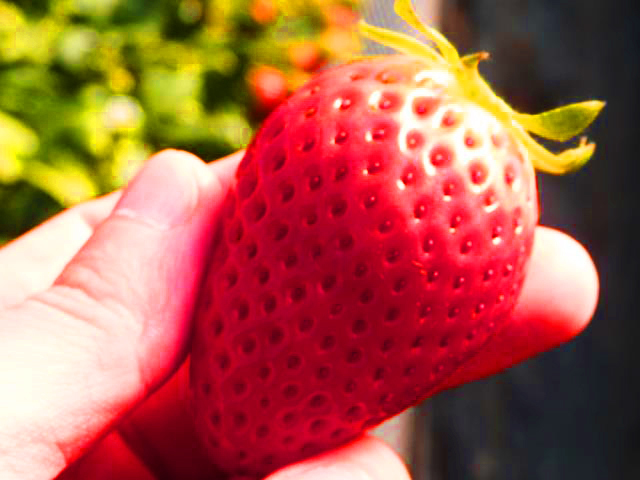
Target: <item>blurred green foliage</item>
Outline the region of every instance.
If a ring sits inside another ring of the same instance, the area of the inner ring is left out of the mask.
[[[268,112],[258,107],[260,93],[249,72],[262,65],[282,74],[290,91],[305,80],[322,62],[353,53],[357,46],[352,27],[357,0],[26,0],[11,2],[0,0],[0,243],[16,236],[61,209],[123,185],[153,151],[168,147],[183,148],[211,160],[245,146],[259,122]],[[309,48],[293,50],[293,46],[302,44]]]

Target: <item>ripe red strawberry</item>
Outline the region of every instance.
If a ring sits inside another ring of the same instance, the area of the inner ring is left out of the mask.
[[[515,113],[491,91],[476,70],[483,55],[461,57],[439,34],[417,23],[408,1],[397,1],[397,12],[436,42],[440,52],[400,35],[363,25],[364,32],[406,53],[362,60],[321,73],[272,113],[246,152],[229,195],[218,242],[199,305],[191,365],[195,418],[202,440],[214,461],[225,471],[265,474],[280,466],[347,441],[435,392],[444,380],[487,342],[508,320],[523,281],[538,217],[534,164],[557,172],[582,163],[593,153],[593,145],[585,144],[556,156],[537,145],[525,130],[554,139],[569,139],[589,124],[602,106],[599,102],[585,102],[535,116]]]
[[[286,99],[288,92],[287,79],[284,73],[280,70],[274,67],[263,65],[253,68],[248,74],[247,79],[257,107],[260,112],[267,113],[271,111]]]
[[[309,41],[300,41],[291,45],[288,50],[289,59],[294,66],[299,69],[308,72],[314,71],[321,67],[325,59],[323,53],[316,43]]]
[[[262,25],[266,25],[275,21],[278,14],[278,10],[276,2],[273,0],[253,0],[249,8],[249,12],[254,21]]]

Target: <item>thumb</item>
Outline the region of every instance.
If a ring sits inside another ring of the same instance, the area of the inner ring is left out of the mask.
[[[191,328],[190,321],[194,300],[210,246],[215,217],[220,208],[238,156],[207,166],[194,156],[183,152],[167,151],[152,157],[126,190],[110,216],[102,223],[49,289],[4,312],[0,321],[0,351],[4,351],[4,359],[0,361],[0,384],[11,385],[12,390],[0,400],[0,447],[4,460],[0,459],[0,472],[7,461],[14,472],[20,471],[20,462],[24,462],[24,471],[16,474],[15,478],[50,478],[81,454],[92,442],[105,433],[126,413],[171,375],[185,357]]]

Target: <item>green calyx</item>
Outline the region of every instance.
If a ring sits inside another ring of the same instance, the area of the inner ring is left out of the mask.
[[[441,33],[426,25],[420,20],[412,6],[411,0],[395,0],[394,7],[396,13],[406,22],[425,36],[434,46],[423,43],[408,35],[373,26],[361,21],[359,26],[361,34],[367,38],[406,54],[422,58],[427,65],[448,70],[455,76],[462,95],[488,110],[506,126],[529,152],[535,168],[546,173],[561,174],[577,170],[592,157],[596,145],[588,142],[584,137],[580,139],[579,145],[556,154],[551,152],[535,140],[530,133],[549,140],[564,142],[576,137],[594,121],[604,106],[604,102],[594,100],[572,104],[534,115],[516,112],[502,99],[496,94],[482,77],[478,69],[479,62],[488,58],[488,53],[480,52],[461,57],[456,49]]]

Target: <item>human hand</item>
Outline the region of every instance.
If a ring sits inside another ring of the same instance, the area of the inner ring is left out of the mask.
[[[92,478],[145,479],[220,479],[199,449],[189,421],[186,405],[186,362],[194,298],[210,248],[211,232],[241,154],[206,165],[190,154],[168,150],[153,157],[127,189],[67,210],[0,250],[0,386],[0,477],[4,479],[51,479],[61,472],[59,479]],[[511,324],[472,360],[441,388],[448,388],[496,372],[572,338],[586,326],[596,305],[598,284],[594,266],[584,249],[564,234],[540,227],[537,232],[530,272]],[[352,444],[276,472],[268,480],[355,479],[409,479],[401,460],[380,441],[366,435]]]

